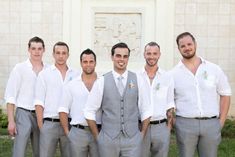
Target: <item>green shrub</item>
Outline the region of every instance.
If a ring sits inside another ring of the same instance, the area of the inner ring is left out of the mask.
[[[1,108],[0,109],[0,128],[7,128],[8,122],[7,115],[3,112]]]
[[[227,119],[225,122],[224,126],[221,133],[222,135],[222,137],[235,138],[235,120],[231,120]]]

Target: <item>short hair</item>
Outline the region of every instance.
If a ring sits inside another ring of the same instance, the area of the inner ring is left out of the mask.
[[[67,49],[69,53],[69,46],[64,42],[58,41],[60,42],[55,43],[53,47],[53,54],[55,51],[55,47],[58,46],[65,46]]]
[[[84,54],[89,55],[93,55],[94,57],[95,62],[96,60],[96,55],[92,50],[88,48],[89,49],[84,50],[80,55],[80,61],[82,61],[82,57]]]
[[[146,47],[149,46],[157,46],[159,49],[160,51],[160,47],[159,44],[158,44],[155,42],[149,42],[149,43],[145,45],[144,50],[145,51],[146,51]]]
[[[40,38],[36,36],[32,38],[31,38],[28,43],[28,48],[30,48],[32,42],[41,43],[42,43],[43,48],[45,48],[44,41]]]
[[[186,36],[190,36],[195,44],[196,41],[194,37],[191,33],[187,32],[185,32],[180,34],[179,34],[176,39],[176,42],[179,47],[179,40]]]
[[[130,54],[130,50],[126,43],[121,42],[116,44],[112,47],[111,51],[111,55],[114,56],[115,50],[117,48],[127,48],[128,50],[128,57]]]

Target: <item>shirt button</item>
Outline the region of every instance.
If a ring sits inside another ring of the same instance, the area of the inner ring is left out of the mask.
[[[124,102],[123,98],[122,100],[121,98],[121,102]]]

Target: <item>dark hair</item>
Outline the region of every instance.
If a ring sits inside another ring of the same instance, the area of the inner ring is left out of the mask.
[[[28,48],[30,48],[32,42],[41,43],[42,43],[43,48],[45,48],[44,41],[40,38],[36,36],[32,38],[31,38],[28,43]]]
[[[149,46],[157,46],[159,49],[160,51],[160,47],[159,44],[158,44],[155,42],[149,42],[149,43],[145,45],[144,51],[146,51],[146,47]]]
[[[92,50],[88,48],[89,49],[84,50],[80,55],[80,61],[82,61],[82,57],[84,54],[89,55],[93,55],[94,57],[95,62],[96,60],[96,55]]]
[[[69,46],[64,42],[58,41],[60,42],[55,43],[55,45],[53,47],[53,54],[55,51],[55,47],[58,46],[65,46],[67,49],[69,53]]]
[[[179,40],[184,37],[186,36],[190,36],[195,44],[195,40],[196,41],[194,37],[191,33],[187,32],[186,32],[179,34],[176,39],[176,42],[179,47]]]
[[[112,57],[113,56],[115,52],[115,49],[118,48],[127,48],[128,50],[128,57],[130,54],[130,50],[126,43],[121,42],[116,44],[112,47],[111,52]]]

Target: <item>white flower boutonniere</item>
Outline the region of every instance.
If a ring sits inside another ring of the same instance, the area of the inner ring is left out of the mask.
[[[135,85],[132,80],[131,80],[128,86],[130,87],[128,88],[135,88]]]
[[[157,83],[156,88],[155,86],[155,90],[157,90],[157,92],[160,88],[160,83]]]
[[[203,73],[203,77],[206,81],[208,77],[208,75],[207,71],[204,71]]]

